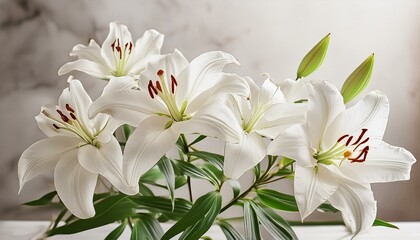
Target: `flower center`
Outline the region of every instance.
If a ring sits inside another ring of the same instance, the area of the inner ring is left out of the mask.
[[[353,163],[358,162],[362,162],[366,161],[366,158],[369,151],[369,147],[368,143],[369,141],[369,137],[364,137],[368,129],[362,129],[361,132],[355,141],[353,141],[354,137],[350,135],[346,134],[342,136],[337,140],[336,144],[326,151],[325,152],[317,153],[314,156],[315,159],[317,159],[318,163],[322,163],[327,165],[334,164],[337,160],[341,162],[347,159]]]
[[[78,120],[77,115],[74,109],[68,104],[65,105],[67,112],[67,116],[63,111],[63,109],[61,109],[57,106],[56,112],[58,113],[61,119],[58,119],[55,117],[45,109],[42,112],[46,117],[56,122],[52,124],[56,131],[62,130],[67,131],[76,135],[82,139],[88,144],[90,144],[98,148],[100,143],[95,140],[96,136],[102,131],[96,132],[96,131],[92,133],[82,122]]]
[[[264,114],[269,106],[271,105],[270,103],[267,103],[260,105],[253,111],[251,116],[248,121],[244,120],[242,126],[243,128],[246,133],[250,133],[254,128],[255,126]]]
[[[132,51],[133,45],[131,41],[126,43],[122,46],[120,43],[120,39],[118,38],[111,44],[111,48],[114,55],[114,60],[116,65],[116,69],[114,73],[115,76],[121,76],[125,75],[124,68],[124,67],[128,60]]]
[[[170,117],[175,121],[180,121],[185,120],[186,116],[184,116],[184,112],[188,102],[184,101],[180,110],[177,106],[175,98],[175,90],[178,85],[177,81],[173,75],[170,76],[170,89],[165,78],[164,72],[161,68],[157,73],[159,80],[155,81],[155,85],[151,79],[148,85],[148,91],[151,98],[153,99],[157,96],[159,96],[166,106],[170,114]]]

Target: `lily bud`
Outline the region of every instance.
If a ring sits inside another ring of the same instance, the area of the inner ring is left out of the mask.
[[[297,73],[297,80],[303,77],[305,77],[309,75],[315,71],[322,63],[324,59],[329,45],[330,35],[331,34],[327,34],[324,38],[313,47],[305,56],[302,60],[299,66]]]
[[[368,84],[371,77],[373,67],[374,63],[374,54],[371,54],[365,61],[354,70],[346,80],[342,87],[341,91],[344,101],[344,103],[348,103],[350,101],[358,95],[365,89]]]

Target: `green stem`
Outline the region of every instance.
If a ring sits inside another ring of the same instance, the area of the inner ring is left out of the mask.
[[[130,218],[127,218],[128,224],[132,232],[133,228],[133,224]]]
[[[187,158],[187,162],[191,162],[191,157],[186,154],[190,153],[189,152],[189,150],[188,143],[184,134],[181,134],[180,136],[183,142],[183,153],[187,155]],[[193,197],[192,190],[191,179],[188,175],[187,177],[187,189],[188,187],[189,198],[190,202],[193,202]]]

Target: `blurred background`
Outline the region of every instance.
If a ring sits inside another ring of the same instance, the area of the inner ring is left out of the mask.
[[[232,54],[240,61],[241,66],[230,66],[225,70],[262,80],[262,73],[269,73],[274,80],[296,77],[296,71],[301,59],[326,33],[331,33],[330,47],[324,63],[310,78],[332,81],[339,88],[353,70],[374,51],[375,65],[372,80],[366,91],[380,89],[390,98],[391,112],[384,140],[395,145],[405,147],[416,156],[420,157],[420,32],[420,1],[376,0],[335,1],[331,0],[305,1],[291,1],[268,0],[252,1],[236,0],[166,1],[162,0],[148,1],[31,0],[0,0],[0,219],[50,219],[52,212],[46,209],[22,207],[21,203],[38,198],[53,189],[51,176],[38,177],[28,184],[18,196],[17,163],[21,153],[34,142],[44,137],[34,119],[43,104],[56,104],[59,95],[67,85],[67,76],[58,77],[57,72],[58,68],[72,59],[68,55],[74,45],[80,43],[87,44],[91,37],[101,44],[107,35],[109,22],[116,20],[127,25],[136,40],[145,30],[153,28],[166,35],[162,53],[170,53],[177,47],[189,59],[209,50],[222,50]],[[420,220],[420,163],[413,165],[411,181],[373,185],[374,191],[378,204],[378,217],[390,221]],[[92,79],[84,74],[74,74],[81,80],[94,99],[101,93],[104,82]],[[315,213],[308,220],[334,219],[341,216]],[[288,192],[292,192],[291,181],[273,187]],[[201,182],[196,182],[194,192],[197,196],[203,193]],[[249,174],[241,178],[244,186],[251,181]],[[211,146],[216,152],[221,144],[214,141]],[[289,219],[298,219],[296,215],[289,215]]]

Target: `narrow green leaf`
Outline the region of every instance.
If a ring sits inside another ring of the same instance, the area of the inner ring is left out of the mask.
[[[261,174],[261,167],[259,162],[253,169],[254,170],[254,174],[256,179],[260,179],[259,178]]]
[[[243,236],[229,223],[226,221],[220,220],[218,223],[218,224],[223,232],[227,239],[228,240],[244,240]]]
[[[233,192],[233,197],[235,198],[239,195],[241,190],[241,186],[239,181],[234,179],[230,179],[229,182],[232,188]]]
[[[135,203],[129,200],[127,196],[121,194],[119,195],[111,196],[102,200],[94,205],[96,213],[94,217],[87,219],[78,219],[70,223],[60,227],[53,229],[48,232],[48,236],[52,236],[58,234],[70,234],[79,232],[98,227],[124,219],[135,213],[133,208],[137,205]]]
[[[143,183],[139,183],[139,193],[143,196],[154,196],[154,194],[152,190],[144,184]]]
[[[370,80],[372,73],[374,62],[374,54],[371,54],[367,59],[354,70],[346,80],[341,89],[341,93],[343,97],[344,103],[347,103],[353,99],[361,93],[367,86]]]
[[[32,206],[39,206],[46,205],[52,203],[52,201],[57,194],[57,192],[55,191],[48,193],[44,195],[40,198],[36,200],[24,203],[23,204],[23,205]]]
[[[142,183],[146,183],[153,182],[153,183],[159,180],[164,178],[164,177],[161,171],[160,171],[158,166],[155,166],[141,176],[140,181]]]
[[[94,194],[93,201],[94,202],[96,202],[111,195],[111,194],[110,192],[106,192],[104,193]]]
[[[194,140],[194,141],[189,144],[189,146],[192,146],[197,143],[205,139],[207,136],[203,135],[201,135]]]
[[[133,229],[131,237],[132,240],[149,240],[160,239],[164,233],[162,228],[158,221],[153,217],[148,214],[144,213],[140,213],[135,216],[139,218],[138,219],[135,223],[133,227]]]
[[[124,124],[123,127],[123,129],[125,140],[129,140],[128,139],[132,132],[132,130],[130,126],[126,124]]]
[[[280,210],[289,211],[299,211],[295,198],[292,196],[268,189],[258,189],[257,191],[257,195],[262,203],[268,207]]]
[[[201,151],[195,151],[187,154],[187,155],[192,156],[194,156],[203,160],[207,162],[209,162],[215,165],[218,169],[223,170],[223,167],[224,157],[221,155],[213,153]]]
[[[194,178],[204,179],[209,181],[213,182],[213,180],[212,178],[208,173],[189,162],[180,161],[174,160],[176,161],[173,161],[175,165],[181,173],[191,177]]]
[[[245,235],[245,239],[250,240],[258,240],[262,239],[260,233],[259,224],[256,213],[255,212],[251,205],[250,201],[244,201],[244,221]]]
[[[388,222],[380,219],[375,219],[375,222],[374,220],[373,226],[381,226],[390,228],[399,229],[399,227]]]
[[[297,79],[308,76],[309,75],[319,68],[319,67],[322,63],[324,59],[328,49],[330,38],[330,34],[327,34],[324,38],[313,47],[305,56],[302,60],[299,66],[297,73]]]
[[[269,208],[264,208],[260,206],[252,201],[250,201],[251,207],[255,212],[262,226],[272,235],[274,239],[285,240],[291,240],[298,239],[292,228],[290,226],[285,220]]]
[[[169,196],[172,202],[172,207],[174,207],[174,202],[175,182],[175,175],[171,160],[169,159],[165,156],[164,155],[158,163],[158,166],[164,176],[166,181],[166,185],[169,193]]]
[[[116,228],[109,234],[107,236],[105,239],[106,240],[118,240],[118,239],[124,231],[126,227],[127,223],[127,221],[125,218],[124,221]]]
[[[217,200],[220,196],[220,193],[213,191],[215,192],[210,192],[198,198],[188,213],[181,219],[172,226],[164,235],[160,240],[168,240],[173,237],[182,232],[189,227],[193,226],[199,222],[203,218],[208,214],[211,209],[214,202],[219,201]]]
[[[216,196],[213,201],[208,212],[206,214],[199,222],[194,225],[187,228],[183,233],[180,238],[180,240],[195,240],[199,239],[202,235],[206,233],[208,230],[213,224],[220,211],[222,202],[221,194],[217,192]]]
[[[57,227],[58,225],[65,215],[67,213],[68,209],[66,208],[62,210],[59,214],[54,222],[52,229],[58,228]]]
[[[325,203],[323,204],[322,204],[319,206],[317,210],[321,212],[330,212],[335,213],[339,211],[339,210],[335,208],[332,205]]]
[[[177,219],[182,217],[190,211],[192,204],[188,201],[184,199],[179,198],[175,198],[174,204],[174,208],[172,208],[172,201],[168,198],[157,196],[140,196],[136,195],[134,196],[130,196],[130,199],[137,204],[136,208],[142,209],[146,209],[152,212],[158,213],[162,213],[171,218],[172,219]]]

